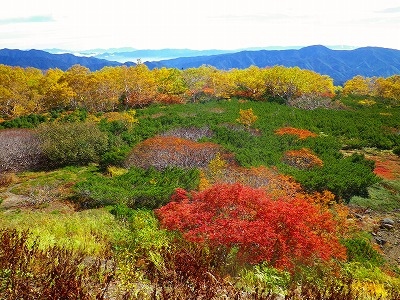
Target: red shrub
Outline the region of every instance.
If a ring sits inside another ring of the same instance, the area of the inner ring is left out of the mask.
[[[217,184],[204,191],[188,193],[182,189],[178,189],[172,197],[171,202],[156,211],[162,226],[168,229],[181,231],[186,239],[193,242],[205,243],[212,247],[225,246],[229,248],[239,246],[239,256],[244,262],[255,263],[266,261],[279,268],[292,268],[295,263],[312,263],[315,258],[327,260],[333,257],[343,258],[345,254],[344,248],[340,245],[336,233],[336,225],[331,214],[304,200],[294,198],[285,200],[273,200],[261,189],[256,189],[239,184]]]
[[[218,145],[208,142],[204,143],[200,143],[185,139],[169,136],[158,136],[145,140],[134,148],[124,164],[128,167],[131,165],[144,168],[148,168],[152,166],[158,169],[163,169],[169,166],[173,166],[185,168],[193,168],[206,167],[208,164],[221,149]]]

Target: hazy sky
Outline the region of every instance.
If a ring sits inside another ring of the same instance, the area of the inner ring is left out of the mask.
[[[238,49],[250,47],[326,45],[375,46],[400,49],[400,0],[225,0],[114,0],[110,1],[92,0],[8,0],[1,4],[0,13],[0,48],[38,49],[59,48],[70,50],[83,50],[97,48],[130,47],[141,49],[181,48],[202,49]]]

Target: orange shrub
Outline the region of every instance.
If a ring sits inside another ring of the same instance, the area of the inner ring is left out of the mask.
[[[305,139],[309,137],[317,137],[318,135],[308,130],[295,128],[293,127],[283,127],[276,130],[275,133],[279,135],[289,134],[291,135],[295,135],[300,139]]]
[[[126,167],[135,166],[145,168],[154,167],[157,169],[164,169],[169,166],[173,166],[185,168],[197,168],[206,167],[209,163],[221,149],[218,145],[210,142],[200,143],[186,139],[170,136],[155,136],[157,137],[150,138],[137,145],[132,151],[125,162]]]
[[[290,150],[286,152],[285,153],[283,157],[283,162],[284,162],[289,165],[300,169],[310,169],[314,167],[320,167],[323,165],[323,161],[314,154],[313,154],[311,150],[306,148],[301,148],[303,149],[295,150]]]

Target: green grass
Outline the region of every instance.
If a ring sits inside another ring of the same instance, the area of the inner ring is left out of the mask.
[[[48,185],[54,186],[58,186],[76,182],[81,180],[85,180],[90,174],[97,171],[99,169],[94,165],[84,167],[80,167],[70,166],[62,168],[49,171],[31,172],[24,172],[18,174],[18,179],[20,183],[15,185],[11,188],[11,192],[17,194],[21,195],[25,195],[33,187]]]
[[[106,210],[102,208],[97,210],[89,210],[70,214],[50,213],[35,211],[0,212],[0,227],[21,230],[28,230],[31,232],[30,239],[30,244],[37,240],[41,249],[45,249],[53,246],[57,246],[71,250],[80,250],[89,255],[101,255],[107,253],[112,245],[128,231]]]

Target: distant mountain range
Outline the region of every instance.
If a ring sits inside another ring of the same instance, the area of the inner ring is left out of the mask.
[[[61,54],[54,54],[39,50],[31,50],[25,51],[4,49],[0,51],[0,64],[25,67],[34,67],[44,70],[50,68],[58,68],[65,70],[75,64],[79,64],[87,67],[91,70],[97,70],[106,66],[135,65],[132,61],[123,63],[116,61],[130,57],[142,58],[147,56],[164,57],[170,57],[183,56],[177,58],[154,61],[146,61],[145,63],[150,69],[163,67],[183,69],[205,65],[213,66],[219,69],[246,68],[252,65],[263,67],[278,65],[290,67],[297,66],[304,69],[308,69],[331,77],[335,80],[335,84],[341,84],[357,75],[368,77],[387,77],[396,74],[400,74],[400,50],[375,47],[367,47],[350,50],[334,50],[318,45],[305,47],[300,49],[268,50],[251,50],[227,53],[223,50],[202,50],[204,51],[182,49],[144,50],[136,50],[128,48],[118,51],[114,49],[110,51],[104,50],[97,53],[93,51],[79,54],[89,56],[78,56],[67,53]],[[62,50],[52,49],[52,53]]]
[[[219,69],[246,68],[252,65],[263,67],[278,65],[289,67],[297,66],[304,69],[309,69],[324,75],[328,75],[334,79],[336,84],[341,84],[357,75],[368,77],[378,76],[379,77],[387,77],[396,74],[400,74],[400,50],[375,47],[367,47],[350,50],[332,50],[323,46],[310,46],[299,49],[277,50],[243,51],[235,53],[187,58],[179,58],[146,63],[149,68],[155,68],[166,67],[183,69],[205,65],[210,65]]]
[[[0,64],[8,65],[12,66],[29,67],[37,68],[43,70],[51,68],[58,68],[65,71],[73,65],[78,64],[86,67],[93,71],[100,69],[107,66],[118,66],[123,64],[118,62],[95,58],[94,57],[78,56],[69,53],[57,54],[53,54],[40,50],[27,50],[27,51],[12,49],[2,49],[0,52]],[[127,65],[134,65],[134,63],[124,63]]]

